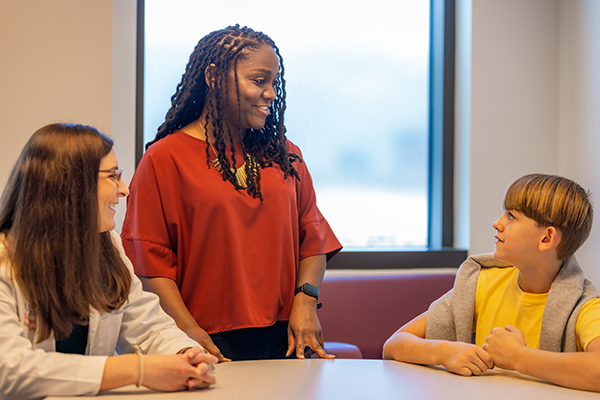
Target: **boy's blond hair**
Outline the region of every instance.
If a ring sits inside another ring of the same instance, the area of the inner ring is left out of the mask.
[[[540,174],[530,174],[522,177],[513,182],[507,191],[504,201],[504,210],[513,210],[521,212],[535,221],[541,226],[552,226],[560,230],[563,238],[556,248],[558,258],[563,260],[572,256],[576,251],[587,239],[591,231],[593,216],[593,209],[590,199],[590,193],[574,182],[564,177]]]

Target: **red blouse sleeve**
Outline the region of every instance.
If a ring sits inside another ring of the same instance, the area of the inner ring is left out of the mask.
[[[300,163],[297,162],[293,164],[300,175],[301,181],[296,181],[298,197],[299,228],[300,260],[314,255],[323,254],[327,254],[327,260],[329,260],[341,250],[342,246],[338,240],[330,226],[321,213],[317,206],[316,196],[313,184],[312,178],[304,162]],[[288,141],[289,150],[303,157],[299,148]]]
[[[164,204],[161,198],[161,190],[169,190],[161,185],[168,186],[168,182],[158,181],[152,157],[146,152],[137,168],[130,185],[130,194],[127,200],[127,211],[124,221],[121,235],[126,253],[133,263],[136,274],[142,276],[171,278],[177,282],[177,258],[174,249],[176,245],[170,235],[167,226],[165,214],[168,205]]]

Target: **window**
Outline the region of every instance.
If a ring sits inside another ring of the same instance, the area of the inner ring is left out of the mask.
[[[452,245],[452,172],[446,159],[449,140],[444,141],[444,117],[449,117],[443,107],[449,99],[452,104],[453,88],[444,87],[443,73],[453,73],[435,58],[434,52],[440,46],[443,55],[445,35],[436,26],[445,27],[445,10],[449,3],[441,0],[404,1],[372,0],[367,6],[336,0],[309,0],[278,6],[259,7],[244,1],[215,2],[140,0],[145,28],[143,103],[143,138],[139,140],[139,147],[153,138],[170,105],[169,99],[181,77],[189,56],[198,40],[209,32],[237,23],[265,32],[277,43],[284,59],[287,96],[286,125],[289,139],[300,146],[313,178],[320,208],[345,247],[345,253],[356,253],[370,260],[388,258],[390,254],[413,254],[418,258],[423,251]],[[386,268],[387,264],[401,267],[396,260],[366,267]]]

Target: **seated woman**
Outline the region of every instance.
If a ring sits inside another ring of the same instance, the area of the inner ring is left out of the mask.
[[[123,250],[119,236],[113,232],[115,207],[121,197],[127,196],[128,190],[121,177],[111,140],[94,128],[80,125],[54,124],[39,129],[28,141],[13,170],[0,202],[0,399],[37,398],[52,395],[92,395],[100,391],[132,384],[163,391],[203,388],[215,383],[210,366],[218,361],[179,329],[170,317],[163,312],[155,295],[144,291]]]

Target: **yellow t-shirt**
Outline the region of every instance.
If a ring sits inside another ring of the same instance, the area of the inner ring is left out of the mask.
[[[578,349],[578,351],[587,350],[587,347],[591,341],[599,337],[600,337],[600,298],[596,298],[587,302],[581,309],[578,316],[576,327],[576,334]]]
[[[475,339],[477,346],[482,346],[494,327],[515,326],[523,332],[528,347],[539,348],[539,340],[543,314],[548,293],[540,294],[524,293],[520,288],[517,281],[519,271],[513,267],[508,268],[483,268],[478,279],[475,304],[474,325]],[[588,344],[595,338],[600,336],[600,299],[596,298],[587,302],[580,311],[577,322],[576,331],[578,350],[586,349]]]

